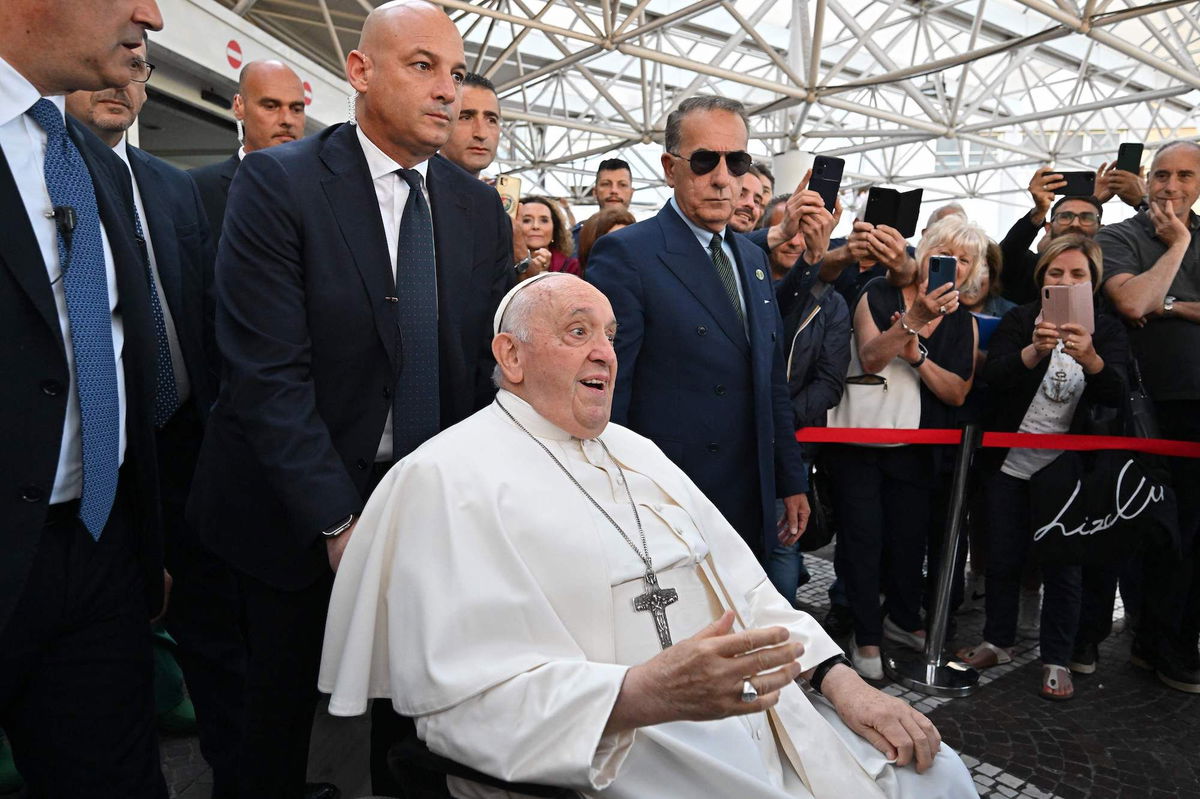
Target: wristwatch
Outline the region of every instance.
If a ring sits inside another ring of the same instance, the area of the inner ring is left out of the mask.
[[[515,272],[517,276],[523,275],[527,272],[532,260],[530,255],[515,264],[514,267]]]
[[[918,343],[918,348],[920,355],[919,359],[914,362],[910,362],[910,365],[915,369],[920,367],[927,359],[928,351],[924,344]]]
[[[336,538],[348,530],[354,523],[356,516],[352,513],[342,521],[331,527],[321,531],[321,533],[325,538],[330,539]]]
[[[1163,311],[1164,315],[1171,315],[1174,311],[1174,304],[1176,299],[1173,295],[1168,295],[1164,298]]]
[[[841,664],[853,668],[851,663],[844,655],[840,654],[827,659],[816,666],[811,677],[808,681],[813,690],[820,694],[822,684],[829,671],[835,666]]]

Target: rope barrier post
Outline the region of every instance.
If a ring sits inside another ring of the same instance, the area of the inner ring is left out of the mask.
[[[944,648],[958,548],[966,515],[966,492],[972,456],[981,443],[982,431],[976,424],[964,425],[956,462],[950,505],[943,542],[941,563],[932,613],[928,621],[925,651],[921,653],[898,651],[887,653],[883,660],[884,669],[890,679],[907,688],[934,696],[959,697],[970,695],[978,685],[979,674],[975,669],[945,655]]]

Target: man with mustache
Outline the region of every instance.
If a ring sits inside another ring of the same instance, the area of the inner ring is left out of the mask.
[[[612,418],[651,439],[693,479],[761,559],[776,540],[790,545],[803,533],[808,514],[806,471],[796,442],[781,351],[782,323],[775,300],[766,254],[745,237],[731,233],[730,218],[752,159],[745,150],[749,131],[743,106],[735,100],[699,95],[684,101],[668,118],[662,167],[675,196],[653,219],[601,237],[589,258],[588,280],[607,295],[620,325],[615,347],[621,366],[613,399]],[[783,497],[785,512],[777,533],[775,519],[776,497]]]
[[[511,225],[496,191],[434,153],[447,142],[466,69],[462,38],[446,13],[430,3],[409,0],[381,5],[366,17],[358,48],[348,54],[346,73],[355,92],[356,124],[338,124],[304,140],[247,154],[233,182],[216,267],[216,336],[223,366],[220,390],[207,427],[187,512],[206,545],[233,567],[242,603],[247,653],[246,723],[239,766],[239,795],[256,799],[298,799],[303,792],[325,615],[333,574],[367,497],[389,467],[431,436],[491,401],[490,316],[513,281]],[[376,757],[375,793],[396,794],[378,781],[387,767]],[[393,737],[390,704],[377,712]]]
[[[127,169],[107,146],[65,114],[62,96],[72,91],[123,87],[146,72],[135,54],[146,31],[162,28],[162,16],[154,0],[108,0],[99,4],[55,0],[7,0],[0,29],[0,217],[5,221],[0,251],[0,415],[6,433],[0,451],[0,519],[0,723],[11,740],[17,768],[27,781],[28,795],[50,799],[166,799],[153,722],[152,660],[146,622],[163,611],[164,583],[154,444],[156,333],[145,265],[134,237],[133,201]]]
[[[762,203],[762,181],[757,168],[752,165],[743,177],[741,190],[731,218],[728,225],[736,232],[745,234],[754,230],[762,216],[764,209]]]
[[[237,153],[222,162],[194,169],[189,172],[199,188],[209,222],[214,252],[220,237],[230,186],[241,162],[247,153],[303,138],[306,115],[303,85],[298,75],[286,64],[272,60],[249,61],[240,72],[238,92],[234,97],[232,107],[242,144]]]
[[[162,391],[174,391],[174,411],[155,420],[167,568],[172,576],[172,598],[165,624],[178,645],[174,648],[185,673],[200,730],[202,752],[213,770],[214,799],[232,796],[236,753],[240,737],[241,687],[245,675],[232,575],[225,564],[202,547],[195,532],[184,522],[184,511],[206,418],[217,389],[217,368],[205,311],[206,290],[211,286],[213,253],[209,244],[208,224],[197,188],[187,174],[125,141],[125,134],[138,117],[147,99],[146,86],[153,68],[146,62],[147,46],[134,50],[147,72],[124,88],[74,92],[66,97],[67,110],[119,156],[132,177],[134,208],[145,248],[144,253],[162,315],[162,331],[166,344]]]

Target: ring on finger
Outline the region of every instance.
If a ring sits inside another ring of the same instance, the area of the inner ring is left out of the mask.
[[[941,305],[938,310],[940,315],[945,315],[947,312],[947,308],[945,305]]]
[[[745,703],[752,703],[758,699],[759,695],[756,689],[750,680],[744,680],[740,697],[741,701]]]
[[[1067,340],[1065,343],[1065,348],[1070,349],[1074,348],[1074,344],[1071,340]]]

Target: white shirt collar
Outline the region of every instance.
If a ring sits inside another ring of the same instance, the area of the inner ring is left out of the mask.
[[[366,160],[372,181],[389,174],[395,173],[404,167],[395,161],[369,139],[360,126],[355,125],[356,132]],[[428,159],[412,167],[421,175],[423,184],[427,186]],[[398,174],[397,179],[401,179]]]
[[[126,138],[122,136],[118,143],[112,147],[113,152],[124,161],[127,167],[131,168],[128,152]]]
[[[5,125],[27,112],[38,100],[42,98],[36,87],[5,60],[0,57],[0,126]],[[65,95],[46,97],[57,107],[60,113],[65,115]]]
[[[526,401],[512,392],[502,388],[497,391],[496,404],[502,404],[530,433],[539,438],[560,441],[568,441],[576,438],[545,418],[539,413]],[[504,411],[498,411],[502,416]]]
[[[239,162],[245,158],[246,152],[244,146],[240,146],[237,154],[239,159]]]
[[[722,242],[727,242],[728,227],[725,227],[720,231],[715,232],[697,225],[684,214],[679,207],[673,195],[669,200],[669,204],[679,216],[692,231],[706,251],[710,248],[711,242],[714,235],[719,232],[722,237]]]

